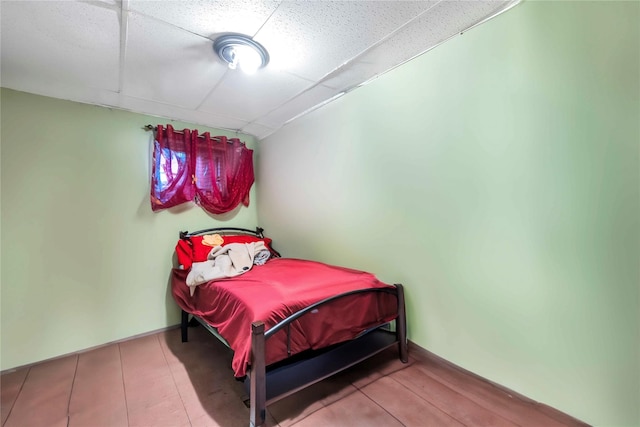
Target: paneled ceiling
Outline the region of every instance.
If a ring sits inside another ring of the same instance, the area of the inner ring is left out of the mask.
[[[515,5],[520,0],[460,1],[335,1],[205,0],[161,1],[136,0],[70,1],[2,1],[0,5],[1,25],[1,83],[3,87],[58,98],[112,107],[219,128],[236,130],[262,139],[297,117],[345,93]],[[229,69],[213,51],[213,41],[219,36],[230,32],[247,34],[263,45],[271,55],[269,65],[251,76]]]

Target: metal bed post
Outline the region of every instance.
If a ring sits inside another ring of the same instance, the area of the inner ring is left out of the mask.
[[[257,321],[252,324],[251,364],[250,375],[250,427],[256,427],[263,426],[266,420],[266,376],[265,353],[265,326],[263,322]]]
[[[189,313],[183,310],[181,310],[181,338],[182,342],[188,342],[188,331],[189,317]]]
[[[408,363],[408,345],[406,331],[406,314],[404,292],[403,285],[399,284],[395,284],[397,290],[398,312],[396,331],[396,335],[398,340],[400,360],[404,363]]]

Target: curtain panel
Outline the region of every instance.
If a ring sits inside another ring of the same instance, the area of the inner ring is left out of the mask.
[[[211,137],[209,131],[199,136],[197,130],[189,130],[175,131],[171,125],[158,125],[154,143],[151,185],[151,206],[153,211],[166,209],[192,200],[208,212],[214,214],[221,214],[231,211],[241,203],[245,206],[249,206],[249,191],[254,182],[253,159],[253,150],[248,149],[239,139],[220,136]]]

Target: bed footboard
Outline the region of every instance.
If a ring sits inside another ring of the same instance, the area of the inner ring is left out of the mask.
[[[250,409],[250,427],[263,426],[266,420],[266,409],[267,405],[352,366],[396,344],[398,345],[399,357],[403,363],[408,363],[408,349],[406,331],[406,316],[403,286],[397,283],[392,291],[397,297],[397,314],[395,332],[375,328],[353,340],[337,345],[326,351],[321,351],[312,358],[299,360],[267,372],[265,361],[265,341],[276,332],[314,308],[354,293],[352,292],[336,296],[320,302],[289,317],[273,327],[266,334],[264,322],[253,322],[252,329],[251,369],[248,374]]]

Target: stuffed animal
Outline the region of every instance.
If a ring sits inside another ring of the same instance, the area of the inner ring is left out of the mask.
[[[207,235],[203,236],[202,243],[204,245],[214,247],[221,246],[224,242],[224,240],[222,236],[218,234],[213,234],[211,235]]]

